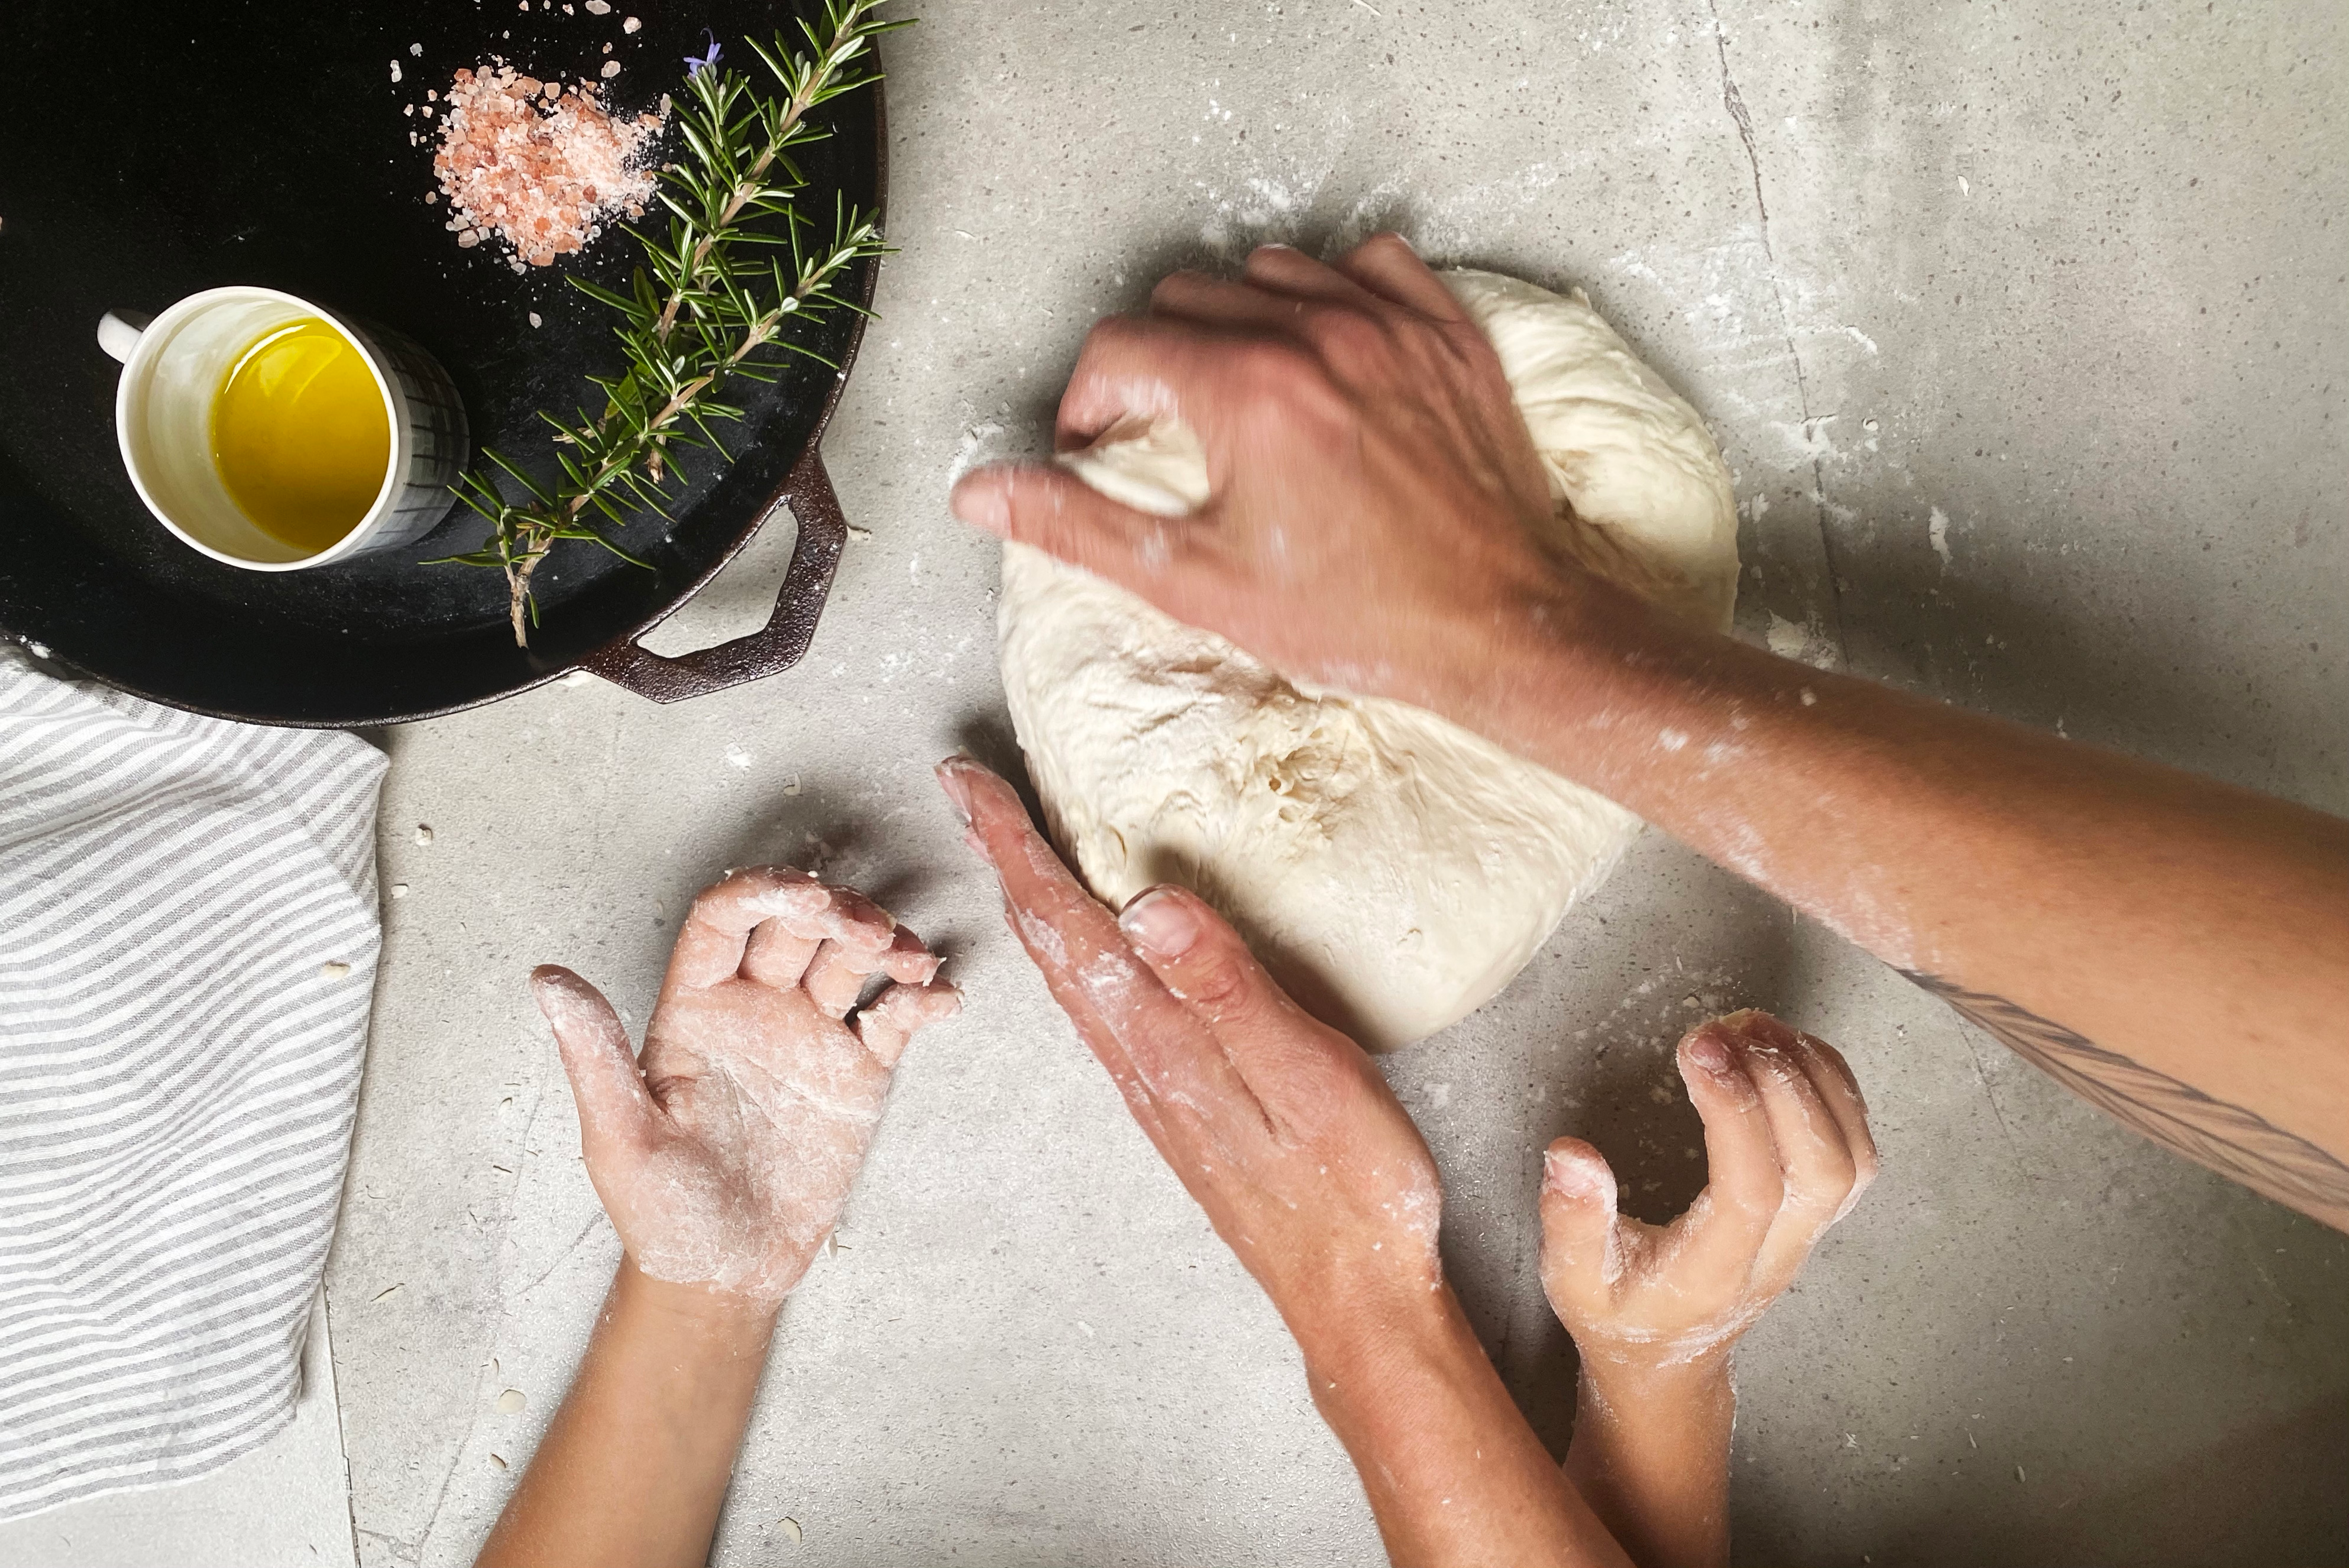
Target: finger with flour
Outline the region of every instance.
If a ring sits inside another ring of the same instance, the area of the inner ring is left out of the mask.
[[[551,1027],[580,1113],[583,1150],[591,1161],[627,1158],[639,1150],[650,1138],[660,1113],[648,1094],[624,1026],[602,993],[573,971],[559,965],[541,965],[530,975],[533,997]]]
[[[798,897],[803,888],[822,896],[822,887],[808,873],[786,867],[762,866],[735,871],[695,897],[673,951],[663,991],[675,987],[706,987],[731,978],[742,969],[751,933],[774,916],[776,903],[787,893]]]
[[[894,983],[859,1013],[854,1027],[867,1049],[885,1067],[894,1067],[913,1036],[921,1029],[952,1016],[961,1009],[961,997],[956,987],[946,983],[907,984]]]

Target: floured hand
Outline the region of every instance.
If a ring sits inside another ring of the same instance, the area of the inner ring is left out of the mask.
[[[636,1269],[655,1279],[708,1287],[772,1305],[795,1285],[837,1219],[880,1118],[893,1068],[914,1032],[958,1010],[958,993],[935,977],[940,961],[868,899],[787,868],[765,867],[733,872],[698,895],[676,945],[639,1062],[611,1005],[571,970],[548,965],[533,972],[533,992],[554,1030],[581,1115],[583,1150],[591,1179]],[[876,997],[859,1009],[858,997],[876,975],[887,982]]]
[[[1365,695],[1391,696],[1457,716],[1462,693],[1487,688],[1502,629],[1578,615],[1580,593],[1616,596],[1533,542],[1553,510],[1546,475],[1491,342],[1402,239],[1382,233],[1327,265],[1285,245],[1257,248],[1237,282],[1178,271],[1156,285],[1148,315],[1104,318],[1090,333],[1059,407],[1055,446],[1070,452],[1120,428],[1174,416],[1203,451],[1210,494],[1189,516],[1169,520],[1116,501],[1055,465],[992,465],[964,477],[951,496],[957,515],[999,536],[1034,546],[1126,588],[1181,622],[1218,633],[1286,674]]]
[[[1687,1211],[1667,1227],[1651,1226],[1617,1212],[1617,1183],[1603,1156],[1583,1140],[1559,1139],[1547,1150],[1541,1198],[1543,1283],[1549,1300],[1589,1367],[1609,1363],[1638,1368],[1668,1368],[1725,1357],[1736,1338],[1788,1284],[1821,1235],[1854,1204],[1878,1168],[1861,1094],[1839,1052],[1750,1009],[1699,1026],[1680,1043],[1681,1071],[1703,1125],[1711,1182]]]
[[[1010,923],[1086,1044],[1112,1075],[1135,1119],[1221,1235],[1266,1289],[1312,1360],[1319,1347],[1429,1305],[1442,1279],[1435,1244],[1441,1197],[1433,1161],[1417,1130],[1360,1047],[1307,1015],[1277,987],[1230,927],[1196,896],[1174,887],[1145,891],[1118,918],[1094,900],[1037,834],[1010,786],[972,760],[957,757],[940,767],[941,780],[970,827],[969,840],[999,874]]]

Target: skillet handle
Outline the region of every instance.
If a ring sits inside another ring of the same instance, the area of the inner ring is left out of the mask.
[[[798,526],[791,563],[768,623],[757,632],[673,658],[656,655],[626,639],[608,645],[582,661],[585,668],[643,697],[666,705],[708,695],[790,669],[805,655],[823,608],[847,535],[845,518],[814,443],[811,443],[786,480],[777,508],[788,506]]]

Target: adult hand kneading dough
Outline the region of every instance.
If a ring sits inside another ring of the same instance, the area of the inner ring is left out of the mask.
[[[1629,810],[1421,707],[1291,682],[1217,634],[1185,625],[1112,583],[1016,542],[1005,548],[999,650],[1009,706],[1050,822],[1096,894],[1115,907],[1160,881],[1193,887],[1234,923],[1280,983],[1318,1015],[1376,1051],[1406,1046],[1463,1017],[1507,985],[1574,902],[1599,885],[1642,825]],[[1513,278],[1462,269],[1440,275],[1494,346],[1547,474],[1552,505],[1540,542],[1699,626],[1728,629],[1738,574],[1732,481],[1698,414],[1631,352],[1578,290],[1565,297]],[[1170,419],[1127,419],[1061,461],[1095,489],[1143,511],[1178,517],[1206,503],[1210,489],[1204,452],[1188,428]]]

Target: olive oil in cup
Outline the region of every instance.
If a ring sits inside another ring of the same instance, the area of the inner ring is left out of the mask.
[[[455,500],[449,489],[469,456],[465,415],[445,371],[415,344],[379,326],[366,325],[279,291],[239,286],[204,291],[182,300],[150,322],[128,312],[110,313],[98,325],[99,345],[124,364],[116,398],[118,433],[126,469],[147,508],[180,540],[215,561],[262,572],[300,570],[412,543],[441,522]]]
[[[222,483],[236,504],[261,531],[304,554],[315,554],[340,542],[369,512],[386,481],[390,458],[389,414],[374,377],[358,349],[327,322],[314,316],[272,329],[246,348],[223,376],[211,418],[213,459]]]

